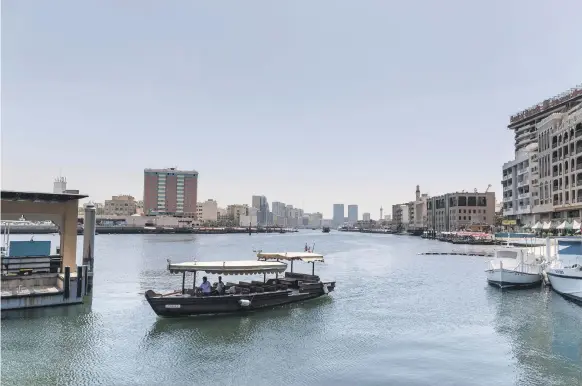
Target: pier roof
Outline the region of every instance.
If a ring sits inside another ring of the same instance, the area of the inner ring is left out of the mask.
[[[57,203],[62,203],[70,201],[75,200],[83,199],[88,197],[87,195],[67,193],[55,193],[33,192],[14,191],[2,190],[1,193],[1,200],[10,201],[25,201],[34,202]]]

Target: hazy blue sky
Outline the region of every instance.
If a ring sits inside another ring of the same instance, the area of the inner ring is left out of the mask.
[[[485,189],[489,183],[500,196],[501,165],[513,156],[513,134],[506,129],[509,115],[582,82],[582,51],[580,47],[582,3],[578,0],[402,1],[126,1],[49,1],[3,0],[2,5],[2,189],[51,191],[53,179],[62,171],[70,185],[100,201],[120,192],[142,197],[144,167],[175,167],[200,171],[199,199],[216,198],[221,206],[231,203],[250,203],[251,194],[265,194],[270,202],[278,200],[331,216],[332,203],[358,204],[375,219],[382,204],[388,213],[392,204],[413,199],[416,184],[432,195],[458,190]]]

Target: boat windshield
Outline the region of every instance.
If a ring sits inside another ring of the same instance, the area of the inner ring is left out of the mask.
[[[516,259],[518,256],[518,252],[516,251],[503,250],[501,251],[497,251],[496,256],[498,258]]]

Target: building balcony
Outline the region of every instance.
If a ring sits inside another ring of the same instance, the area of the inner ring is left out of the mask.
[[[521,206],[517,207],[516,213],[519,214],[527,213],[531,212],[531,205],[527,205],[525,206]]]
[[[518,199],[522,199],[529,198],[531,193],[529,192],[525,193],[523,193],[518,195]]]
[[[514,212],[513,208],[509,208],[511,209],[503,209],[503,216],[511,216],[515,214],[515,210]]]
[[[513,199],[513,197],[511,196],[507,197],[503,197],[503,201],[506,202],[511,202]]]
[[[518,187],[524,186],[529,184],[529,180],[524,180],[520,182],[518,182]]]
[[[577,130],[575,133],[575,138],[581,137],[582,135],[582,130]]]
[[[526,166],[525,168],[519,169],[518,170],[517,174],[520,175],[522,175],[528,172],[528,168]]]
[[[514,188],[513,187],[512,185],[506,185],[508,186],[504,186],[503,190],[506,191],[510,191]]]

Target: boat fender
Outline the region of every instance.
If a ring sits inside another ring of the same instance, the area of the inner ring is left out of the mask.
[[[251,303],[251,301],[247,299],[240,299],[239,301],[239,305],[242,307],[250,307]]]

